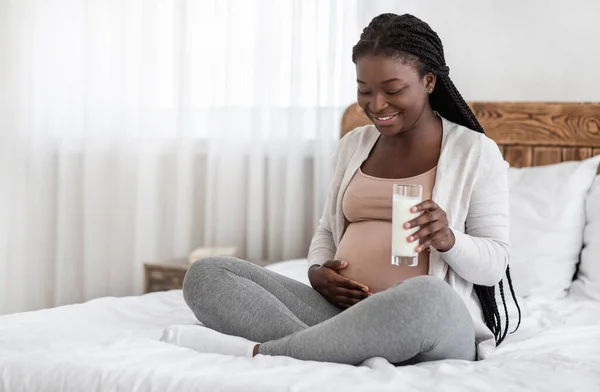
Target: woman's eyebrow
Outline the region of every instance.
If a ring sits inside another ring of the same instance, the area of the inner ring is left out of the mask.
[[[381,84],[385,84],[398,81],[402,82],[402,80],[398,78],[394,78],[386,80],[382,82],[381,83]],[[366,82],[360,80],[360,79],[356,79],[357,83],[362,84],[366,84]]]
[[[385,84],[393,82],[399,81],[401,82],[402,80],[398,78],[392,78],[390,79],[389,79],[385,81],[381,82],[381,84]]]

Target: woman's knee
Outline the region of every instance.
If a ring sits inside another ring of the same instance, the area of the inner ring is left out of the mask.
[[[230,257],[211,257],[198,260],[191,264],[186,273],[183,283],[183,296],[188,306],[193,307],[197,306],[200,299],[205,303],[207,300],[205,293],[213,291],[210,287],[214,284],[218,284],[219,277],[235,268],[235,264],[243,261]]]
[[[444,280],[430,276],[420,276],[408,280],[397,286],[404,286],[402,290],[398,290],[398,295],[408,299],[409,302],[418,306],[426,312],[429,316],[436,315],[440,322],[446,321],[452,324],[458,324],[463,325],[462,329],[468,332],[473,327],[469,310],[463,300],[453,288]]]
[[[423,322],[424,327],[418,329],[423,333],[423,337],[433,348],[423,353],[428,360],[449,358],[473,360],[475,343],[475,332],[471,316],[466,305],[460,297],[446,281],[430,276],[419,276],[405,281],[394,287],[395,293],[393,300],[418,309],[417,315]]]
[[[427,275],[423,275],[412,278],[400,283],[391,289],[397,292],[402,293],[402,295],[409,295],[410,292],[420,296],[425,296],[429,298],[436,297],[444,297],[450,293],[454,292],[452,288],[445,281],[435,277]]]
[[[407,304],[411,304],[417,307],[426,308],[435,308],[437,313],[453,312],[456,309],[464,310],[468,312],[465,305],[460,297],[448,283],[436,277],[426,275],[412,278],[392,287],[389,300],[396,302],[401,302]]]

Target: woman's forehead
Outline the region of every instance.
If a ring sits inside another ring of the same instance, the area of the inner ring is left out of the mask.
[[[418,73],[414,65],[400,58],[391,56],[375,55],[367,55],[359,58],[356,63],[357,79],[366,83],[381,83],[393,79],[397,79],[405,82],[409,82],[418,78]]]

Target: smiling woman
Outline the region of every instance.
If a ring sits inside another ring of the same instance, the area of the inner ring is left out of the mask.
[[[433,90],[436,77],[432,74],[427,74],[425,78],[418,74],[413,66],[403,61],[399,58],[395,61],[390,61],[390,58],[383,55],[362,56],[356,60],[358,91],[358,102],[368,116],[381,131],[393,133],[401,129],[407,129],[410,122],[414,122],[420,115],[417,111],[425,105],[427,98],[426,90]]]
[[[313,237],[308,257],[310,287],[234,258],[201,259],[191,266],[183,284],[184,298],[199,320],[207,327],[175,326],[165,329],[164,340],[201,351],[237,355],[285,355],[300,359],[357,364],[376,355],[398,365],[442,359],[472,360],[485,357],[506,336],[508,325],[502,326],[493,288],[497,283],[505,303],[502,283],[509,259],[507,166],[496,144],[487,137],[448,76],[441,40],[428,24],[411,15],[383,14],[373,19],[354,48],[352,59],[356,64],[359,104],[374,124],[354,129],[341,140],[335,158],[331,184],[320,223]],[[394,183],[422,185],[426,200],[410,209],[418,216],[404,224],[404,228],[417,228],[407,239],[419,254],[417,268],[391,266],[392,187]]]
[[[391,14],[384,14],[375,18],[363,32],[361,39],[353,51],[353,61],[357,64],[358,100],[360,105],[373,121],[379,121],[381,125],[391,125],[384,116],[394,113],[394,104],[398,104],[398,112],[423,107],[427,100],[433,109],[446,119],[464,125],[473,130],[483,132],[482,128],[449,77],[449,68],[445,62],[443,47],[439,36],[417,18],[409,15],[400,22]],[[380,105],[387,100],[393,107],[384,113]],[[417,113],[407,113],[407,124],[413,123]],[[428,36],[428,40],[414,40],[419,36]],[[386,99],[375,99],[380,94],[387,95]],[[389,62],[390,57],[397,61]],[[363,56],[369,54],[377,56]]]
[[[371,150],[368,157],[362,164],[358,174],[369,173],[373,178],[396,179],[397,183],[408,178],[414,183],[419,183],[440,161],[443,134],[440,119],[446,119],[483,134],[483,129],[450,78],[440,37],[425,23],[411,15],[382,14],[374,19],[364,30],[360,40],[353,50],[353,60],[356,65],[358,89],[358,104],[376,127],[381,136]],[[439,251],[447,252],[454,247],[456,241],[453,231],[449,229],[444,211],[434,202],[418,223],[428,225],[414,236],[413,241],[420,240],[419,252],[431,246]],[[497,343],[502,341],[507,332],[507,326],[501,327],[494,286],[473,285],[484,314],[485,324],[494,332]],[[381,279],[387,279],[395,273],[398,278],[407,278],[414,274],[414,269],[405,272],[390,268],[387,257],[379,262]],[[359,181],[361,176],[355,175],[349,185],[344,200],[353,198],[353,185]],[[336,258],[340,255],[340,250],[348,233],[352,232],[352,220],[341,242]],[[419,265],[429,264],[429,257],[424,258],[421,252]],[[425,187],[425,192],[431,197],[435,173],[430,188]],[[365,276],[360,273],[347,277],[359,280]],[[352,274],[364,261],[358,261],[359,266],[346,270]],[[505,310],[502,280],[499,285]],[[507,278],[512,292],[512,282],[507,268]],[[367,228],[358,237],[373,232]],[[355,254],[346,250],[343,255]]]

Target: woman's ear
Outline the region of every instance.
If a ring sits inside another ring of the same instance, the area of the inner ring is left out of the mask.
[[[427,91],[430,95],[433,91],[437,80],[435,73],[429,72],[424,76],[426,92]]]

